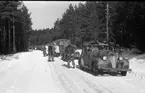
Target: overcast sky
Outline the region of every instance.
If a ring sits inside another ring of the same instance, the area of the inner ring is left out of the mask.
[[[35,29],[51,28],[54,26],[54,22],[55,22],[57,18],[61,18],[63,13],[65,12],[71,2],[74,5],[79,5],[77,4],[81,1],[23,1],[26,7],[28,8],[29,12],[31,12],[32,24],[33,22],[32,28]]]

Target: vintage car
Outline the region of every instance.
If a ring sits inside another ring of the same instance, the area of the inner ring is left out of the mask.
[[[83,45],[82,53],[81,53],[78,63],[80,67],[80,69],[88,68],[89,69],[95,74],[103,74],[103,72],[115,72],[119,73],[123,76],[126,76],[127,72],[127,71],[131,71],[131,69],[129,69],[129,63],[128,59],[127,59],[120,54],[117,53],[112,51],[110,47],[109,49],[109,45],[105,44],[102,44],[97,46],[98,50],[96,49],[97,50],[92,50],[92,49],[89,44],[84,44],[86,45]]]

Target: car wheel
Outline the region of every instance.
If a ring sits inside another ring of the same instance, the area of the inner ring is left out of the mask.
[[[82,65],[82,63],[83,59],[81,57],[79,60],[79,68],[83,70],[84,68]]]
[[[103,70],[99,69],[98,72],[99,74],[103,76],[104,72],[103,74]]]
[[[127,72],[128,71],[122,71],[121,74],[122,76],[126,76]]]
[[[98,69],[95,63],[92,63],[92,68],[91,69],[93,74],[98,75],[99,73],[98,74]]]

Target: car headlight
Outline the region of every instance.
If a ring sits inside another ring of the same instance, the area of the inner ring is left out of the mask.
[[[123,57],[119,57],[119,60],[123,60]]]
[[[103,60],[106,60],[108,58],[105,56],[104,55]]]

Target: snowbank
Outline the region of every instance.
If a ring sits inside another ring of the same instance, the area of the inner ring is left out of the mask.
[[[35,55],[33,54],[42,54],[40,53],[36,53],[41,51],[35,51],[33,52],[23,52],[12,55],[7,55],[2,57],[4,58],[0,59],[0,73],[12,67],[14,67],[14,65],[17,65],[21,62],[25,60],[27,61],[27,60],[31,58],[27,55],[30,55],[30,53],[34,53],[32,54],[35,58]]]
[[[142,59],[138,59],[134,58],[129,60],[130,64],[130,69],[131,67],[132,71],[131,73],[136,77],[140,77],[141,79],[145,79],[145,60]]]

